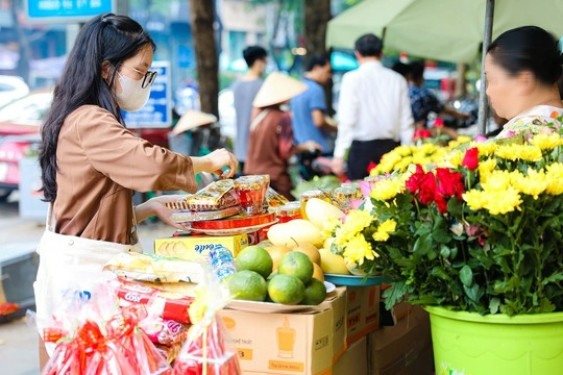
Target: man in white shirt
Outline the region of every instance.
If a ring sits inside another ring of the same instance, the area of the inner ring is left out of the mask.
[[[345,74],[342,79],[338,115],[339,122],[332,167],[335,174],[341,175],[345,174],[344,157],[347,149],[350,148],[347,163],[347,177],[352,180],[361,179],[368,175],[368,166],[370,162],[379,163],[381,156],[401,144],[411,144],[414,130],[407,83],[405,79],[399,74],[390,69],[385,68],[380,62],[383,46],[382,40],[372,34],[365,34],[355,41],[355,55],[360,65],[358,69]]]

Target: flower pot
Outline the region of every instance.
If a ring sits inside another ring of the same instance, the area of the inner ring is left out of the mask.
[[[504,315],[490,315],[482,316],[476,313],[458,312],[435,306],[424,307],[430,314],[431,327],[436,375],[448,375],[461,374],[470,375],[509,374],[513,375],[560,374],[563,368],[563,312],[543,314],[519,315],[511,317]]]

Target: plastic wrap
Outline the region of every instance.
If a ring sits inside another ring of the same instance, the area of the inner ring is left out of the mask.
[[[186,197],[176,202],[167,203],[167,206],[172,209],[179,210],[202,211],[211,211],[220,210],[228,207],[235,206],[239,204],[238,196],[233,189],[234,183],[232,179],[217,180],[213,182],[199,191],[195,194],[186,196]]]
[[[226,330],[216,313],[229,302],[230,296],[227,288],[219,282],[217,278],[209,274],[201,285],[194,302],[190,307],[190,317],[194,325],[190,328],[187,340],[175,361],[174,370],[174,375],[241,375],[237,353],[226,345]]]
[[[114,257],[104,266],[104,270],[110,270],[118,276],[135,280],[154,282],[182,282],[198,283],[203,280],[203,271],[201,264],[176,258],[143,253],[125,252]]]
[[[202,221],[213,220],[217,220],[227,218],[235,215],[239,213],[241,209],[241,205],[237,205],[230,207],[219,210],[211,211],[178,211],[173,213],[170,217],[171,220],[178,223],[188,223]]]

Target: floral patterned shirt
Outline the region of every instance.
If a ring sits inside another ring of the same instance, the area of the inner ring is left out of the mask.
[[[522,132],[526,131],[533,134],[546,133],[550,133],[557,129],[561,128],[562,124],[557,120],[558,117],[563,116],[563,108],[547,105],[539,105],[515,117],[505,124],[502,131],[497,136],[497,138],[508,138]],[[553,125],[545,126],[550,123]]]

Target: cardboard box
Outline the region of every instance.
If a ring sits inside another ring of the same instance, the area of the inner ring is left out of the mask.
[[[368,373],[367,358],[367,349],[366,336],[349,347],[335,364],[332,371],[332,375],[364,375]]]
[[[330,375],[335,354],[335,347],[340,347],[345,343],[335,344],[335,330],[338,320],[343,320],[345,312],[345,288],[338,288],[334,298],[319,305],[317,310],[292,313],[263,313],[224,309],[219,313],[223,320],[230,336],[232,346],[236,349],[239,355],[241,369],[244,374],[269,374]]]
[[[433,366],[432,346],[428,313],[418,306],[414,306],[410,314],[399,320],[395,326],[384,327],[367,336],[368,373],[374,375],[384,375],[413,374],[428,375],[432,374]]]
[[[229,236],[182,236],[176,237],[155,239],[154,247],[156,254],[168,256],[172,256],[188,260],[195,259],[201,251],[218,244],[222,245],[231,251],[235,257],[242,249],[248,246],[248,238],[246,234]]]
[[[318,306],[322,309],[327,308],[332,309],[333,315],[333,333],[334,337],[333,342],[333,363],[335,362],[343,355],[347,348],[346,312],[347,300],[346,296],[347,292],[346,287],[337,287],[333,297],[328,296],[326,301]]]
[[[363,287],[347,287],[347,344],[349,345],[359,340],[368,334],[378,329],[380,325],[379,320],[380,308],[379,304],[380,298],[380,291],[378,286],[367,286]]]

